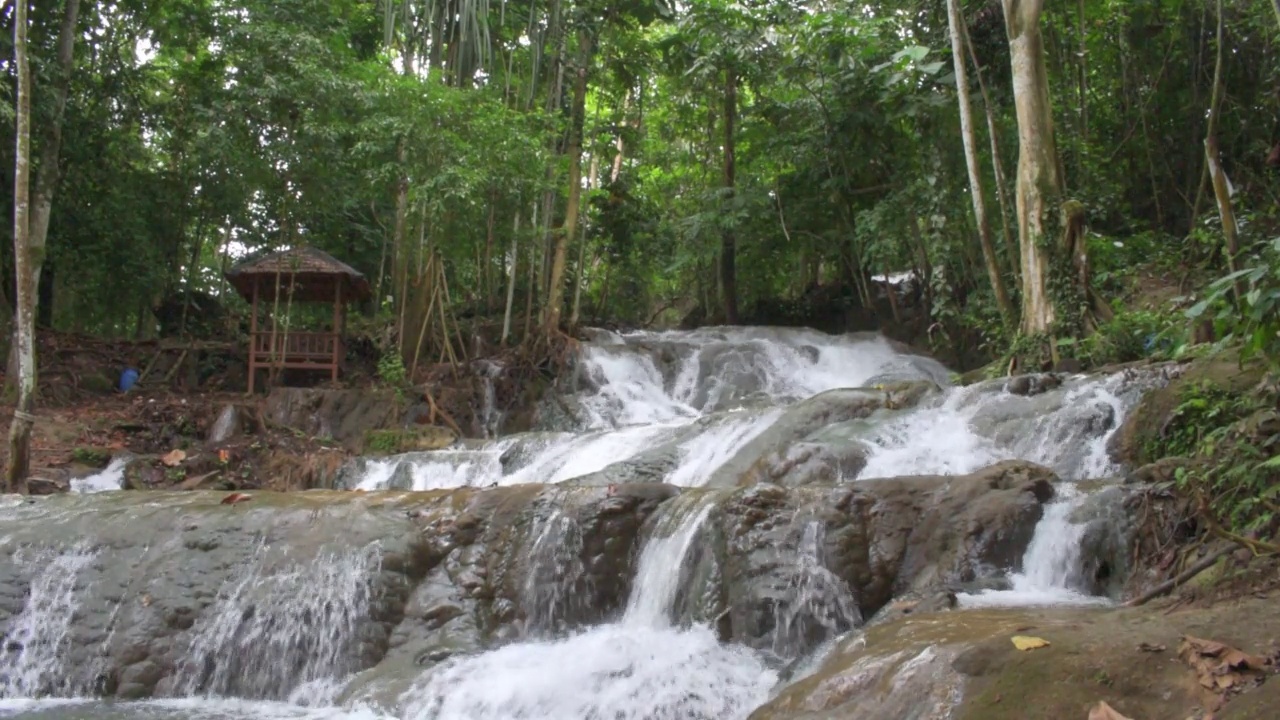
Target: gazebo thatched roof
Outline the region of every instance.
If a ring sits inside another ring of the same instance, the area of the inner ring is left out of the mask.
[[[360,272],[322,251],[309,247],[300,247],[244,259],[224,273],[232,286],[246,299],[253,300],[254,284],[258,285],[260,299],[266,301],[274,300],[278,281],[281,300],[290,297],[291,288],[294,302],[333,302],[337,288],[341,285],[343,302],[367,300],[371,294],[368,281]]]

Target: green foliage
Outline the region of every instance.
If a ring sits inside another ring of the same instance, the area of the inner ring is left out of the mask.
[[[402,435],[398,430],[370,430],[365,434],[363,452],[378,454],[392,454],[397,452],[401,443]]]
[[[1098,327],[1093,333],[1078,341],[1069,338],[1059,339],[1059,346],[1064,348],[1063,353],[1078,359],[1087,367],[1097,367],[1109,364],[1126,363],[1148,358],[1158,359],[1170,357],[1185,341],[1185,320],[1171,312],[1139,310],[1121,310],[1110,320]]]
[[[1257,406],[1257,401],[1243,394],[1234,392],[1216,383],[1205,381],[1187,386],[1179,395],[1178,403],[1163,433],[1147,450],[1146,456],[1154,458],[1169,457],[1190,457],[1207,454],[1233,424],[1250,414]]]
[[[537,326],[550,241],[565,218],[570,78],[581,68],[588,80],[583,170],[596,166],[565,281],[580,291],[584,320],[635,323],[720,306],[717,267],[723,237],[736,238],[741,308],[797,307],[796,313],[860,315],[870,275],[912,270],[929,279],[929,313],[913,330],[950,355],[1000,356],[1014,343],[996,310],[977,243],[961,144],[945,12],[938,3],[827,4],[694,2],[457,3],[455,21],[440,23],[434,3],[296,0],[163,1],[85,4],[67,110],[58,195],[53,206],[45,287],[46,319],[57,329],[121,336],[156,333],[152,307],[187,289],[217,297],[235,313],[246,309],[220,276],[239,255],[301,243],[316,245],[363,272],[379,295],[366,309],[383,329],[427,306],[418,276],[429,254],[442,258],[450,289],[447,314],[472,316],[487,332],[505,303],[508,271],[514,269],[514,327]],[[1046,6],[1044,23],[1057,149],[1069,195],[1085,206],[1095,282],[1106,298],[1124,295],[1139,264],[1181,274],[1187,261],[1214,265],[1222,245],[1208,195],[1197,200],[1213,34],[1204,32],[1204,5],[1180,0],[1147,4],[1111,1]],[[1280,112],[1274,22],[1268,3],[1235,3],[1227,19],[1231,46],[1220,135],[1247,240],[1278,227],[1274,173],[1262,162]],[[975,108],[990,109],[999,150],[992,150],[981,111],[977,142],[999,265],[1016,292],[1019,269],[1011,187],[1001,209],[994,174],[1013,180],[1018,147],[1007,39],[1000,15],[971,5],[966,17],[984,88],[970,62]],[[1252,262],[1244,322],[1219,292],[1206,307],[1253,353],[1274,353],[1274,251]],[[1074,349],[1096,363],[1136,357],[1139,336],[1164,338],[1161,318],[1122,316]],[[37,138],[51,107],[48,94],[58,2],[34,0],[32,35]],[[737,78],[736,187],[723,188],[726,77]],[[1079,336],[1080,299],[1064,292],[1061,335]],[[0,127],[0,165],[12,166],[12,126]],[[11,250],[0,242],[0,270],[11,273]],[[10,111],[10,92],[0,88],[0,120]],[[378,332],[380,347],[411,341]],[[0,173],[0,195],[8,191],[13,173]],[[590,40],[596,50],[580,60],[580,43]]]
[[[101,468],[107,466],[111,458],[111,452],[99,448],[79,447],[72,450],[72,458],[73,462],[95,468]]]
[[[1261,246],[1258,252],[1247,257],[1245,267],[1214,282],[1208,288],[1206,297],[1187,311],[1187,316],[1193,320],[1212,318],[1218,333],[1228,342],[1234,341],[1239,343],[1243,360],[1259,356],[1274,366],[1280,363],[1280,235]],[[1237,288],[1241,291],[1238,304],[1235,297]]]
[[[407,371],[402,358],[402,353],[395,351],[384,352],[377,362],[377,373],[380,380],[385,383],[398,389],[402,388],[408,383]]]
[[[1183,394],[1163,440],[1153,449],[1164,455],[1190,457],[1195,462],[1179,471],[1177,479],[1180,490],[1196,499],[1201,514],[1211,525],[1237,535],[1261,533],[1264,538],[1276,533],[1275,521],[1280,518],[1280,454],[1280,415],[1265,407],[1276,399],[1248,394],[1235,394],[1210,383],[1188,387]]]

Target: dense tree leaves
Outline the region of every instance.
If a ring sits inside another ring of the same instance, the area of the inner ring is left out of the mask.
[[[722,258],[731,237],[740,314],[749,320],[760,303],[801,301],[823,289],[851,306],[876,303],[873,275],[910,270],[924,278],[932,320],[980,328],[991,340],[1003,333],[980,247],[959,133],[954,66],[944,4],[894,0],[878,3],[699,0],[681,5],[654,0],[121,0],[84,3],[62,151],[63,172],[50,229],[45,317],[61,328],[121,335],[156,332],[151,309],[175,292],[226,293],[220,270],[243,253],[301,243],[319,245],[368,274],[380,297],[372,309],[402,329],[434,293],[419,276],[433,254],[443,258],[452,316],[498,313],[512,277],[517,336],[549,296],[554,243],[569,206],[573,80],[586,72],[580,164],[583,199],[576,233],[565,238],[564,307],[579,290],[584,321],[648,322],[665,309],[667,322],[697,310],[712,321],[723,315]],[[1172,266],[1185,260],[1225,268],[1201,144],[1212,82],[1216,19],[1211,1],[1047,3],[1041,25],[1065,196],[1085,208],[1090,243],[1105,261],[1117,239],[1154,249]],[[1280,187],[1266,156],[1280,141],[1280,35],[1271,3],[1224,0],[1226,62],[1218,141],[1248,248],[1276,228]],[[996,172],[1011,179],[1018,155],[1013,85],[1001,3],[960,2],[971,59],[965,64],[996,259],[1010,289],[1020,286],[1012,197],[1000,198]],[[48,118],[59,1],[32,1],[33,126]],[[12,168],[12,62],[0,94],[0,163]],[[993,156],[986,132],[988,111],[1001,156]],[[7,4],[0,34],[12,38],[12,8]],[[732,184],[725,174],[728,137],[732,137]],[[11,278],[12,254],[7,241],[0,262]]]

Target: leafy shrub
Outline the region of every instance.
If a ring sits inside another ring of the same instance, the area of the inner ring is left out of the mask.
[[[377,365],[378,376],[384,383],[399,388],[404,386],[407,382],[407,372],[400,353],[393,349],[381,355]]]
[[[1076,343],[1075,357],[1090,366],[1137,361],[1144,358],[1168,356],[1180,345],[1185,333],[1185,329],[1177,316],[1167,313],[1139,310],[1121,312],[1098,328],[1093,334]],[[1060,345],[1072,345],[1072,340],[1059,340]]]
[[[1228,342],[1239,342],[1243,360],[1260,355],[1273,367],[1280,363],[1280,236],[1260,245],[1258,252],[1242,258],[1247,266],[1216,281],[1209,286],[1206,297],[1186,312],[1191,319],[1212,318],[1218,335]],[[1237,284],[1241,290],[1239,301],[1233,295]]]

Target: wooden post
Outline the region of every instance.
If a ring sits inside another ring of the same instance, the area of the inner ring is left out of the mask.
[[[340,354],[341,338],[340,322],[341,318],[343,278],[339,277],[335,284],[335,294],[333,320],[333,339],[331,381],[336,383],[338,379],[338,370]]]
[[[256,367],[256,347],[259,293],[259,278],[254,274],[253,279],[253,288],[251,306],[251,321],[249,347],[249,360],[248,395],[254,394]]]

